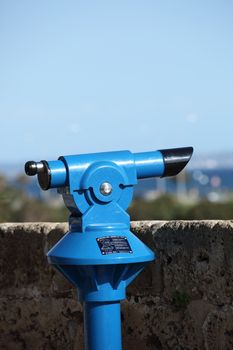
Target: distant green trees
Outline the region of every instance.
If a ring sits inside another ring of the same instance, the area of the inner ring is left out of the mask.
[[[202,200],[196,203],[190,204],[177,200],[175,196],[168,195],[164,195],[152,201],[147,201],[140,199],[134,200],[131,206],[128,211],[130,215],[132,220],[173,220],[177,219],[188,220],[213,219],[233,219],[233,199],[226,202],[211,202],[207,200]]]
[[[132,220],[169,220],[182,219],[187,220],[210,219],[233,219],[233,200],[226,202],[211,202],[204,200],[191,204],[188,202],[182,201],[175,196],[163,194],[162,196],[152,201],[148,201],[141,199],[135,199],[128,210]],[[27,196],[24,191],[8,185],[4,177],[0,175],[0,222],[16,222],[55,221],[53,222],[67,221],[69,213],[64,205],[59,206],[55,206],[48,202],[33,198]],[[23,186],[25,178],[20,178],[15,181]]]
[[[64,206],[60,207],[55,207],[37,199],[29,198],[23,191],[11,186],[9,186],[3,176],[0,176],[0,222],[19,222],[52,221],[67,221],[68,211]]]

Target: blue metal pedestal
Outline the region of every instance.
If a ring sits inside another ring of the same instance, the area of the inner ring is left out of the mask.
[[[121,350],[121,324],[120,301],[126,298],[126,288],[155,256],[153,252],[131,232],[122,226],[121,230],[111,228],[111,230],[104,229],[100,230],[91,230],[87,233],[79,232],[68,232],[48,253],[49,262],[55,266],[58,270],[76,286],[79,299],[82,303],[84,308],[84,318],[85,350]],[[115,247],[124,250],[124,249],[131,252],[106,253]],[[105,264],[100,264],[104,261]]]
[[[87,350],[122,350],[121,339],[121,321],[120,306],[120,302],[88,302],[84,304],[84,322],[85,344]]]

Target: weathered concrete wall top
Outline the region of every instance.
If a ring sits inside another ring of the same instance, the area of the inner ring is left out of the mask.
[[[175,221],[173,222],[142,222],[132,223],[132,231],[156,252],[157,260],[148,267],[128,289],[128,298],[122,304],[123,350],[134,348],[138,350],[183,350],[228,350],[233,349],[233,221],[199,221],[191,222]],[[0,224],[0,350],[19,350],[23,349],[44,350],[83,349],[82,321],[83,321],[82,307],[77,301],[75,289],[46,262],[45,254],[67,230],[67,224],[43,223],[27,224]]]

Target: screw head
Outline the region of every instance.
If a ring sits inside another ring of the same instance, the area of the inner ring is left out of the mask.
[[[112,190],[112,185],[110,183],[106,182],[102,183],[100,187],[100,191],[102,195],[107,196],[111,194],[113,189]]]

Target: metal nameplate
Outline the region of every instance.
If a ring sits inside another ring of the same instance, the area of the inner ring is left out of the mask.
[[[96,239],[102,255],[112,254],[117,253],[132,253],[132,250],[128,241],[126,237],[122,236],[108,236],[106,237],[98,238]]]

